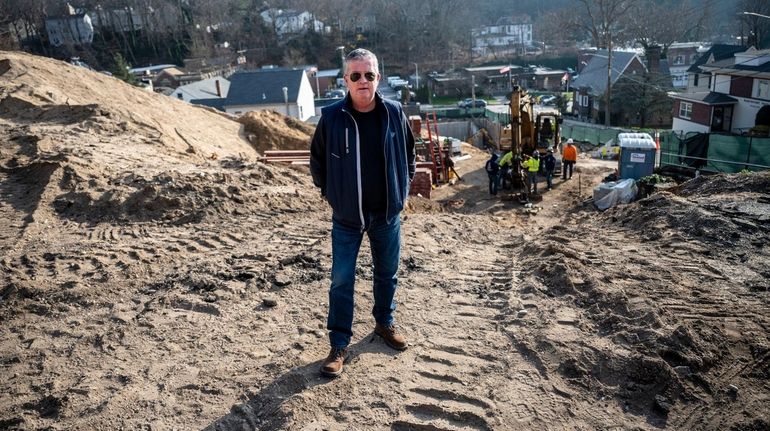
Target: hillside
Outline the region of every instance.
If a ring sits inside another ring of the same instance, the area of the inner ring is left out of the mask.
[[[673,429],[757,430],[770,428],[770,308],[769,303],[770,174],[703,176],[636,202],[600,213],[586,200],[592,187],[614,167],[611,162],[580,158],[574,179],[557,182],[534,209],[486,194],[485,152],[466,146],[470,159],[456,163],[463,181],[436,189],[433,201],[413,198],[404,214],[397,318],[410,340],[410,348],[398,355],[372,334],[370,251],[363,245],[359,261],[352,357],[341,377],[329,381],[317,372],[329,348],[325,327],[331,252],[331,213],[312,183],[307,169],[264,164],[257,159],[259,149],[298,146],[311,136],[278,114],[261,114],[245,122],[259,128],[250,130],[226,116],[135,88],[117,80],[64,63],[18,53],[0,52],[0,203],[0,409],[0,429],[412,430]],[[256,149],[243,138],[258,129],[268,146]]]

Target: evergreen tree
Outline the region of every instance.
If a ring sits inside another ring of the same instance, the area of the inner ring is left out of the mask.
[[[114,58],[113,76],[126,82],[133,85],[137,85],[138,84],[137,80],[135,76],[129,72],[130,66],[119,52],[113,56],[113,60]]]

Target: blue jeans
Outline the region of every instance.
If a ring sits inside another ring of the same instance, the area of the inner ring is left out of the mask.
[[[500,174],[498,173],[493,174],[488,172],[489,182],[489,193],[492,195],[496,195],[498,191],[499,187],[500,179]]]
[[[537,193],[537,172],[528,171],[527,174],[527,193]]]
[[[329,311],[326,328],[330,331],[330,343],[332,347],[345,347],[350,343],[354,310],[354,288],[357,257],[364,234],[357,228],[351,228],[333,220],[332,233],[332,257],[331,286],[329,292]],[[369,217],[369,227],[367,231],[372,254],[374,306],[372,312],[376,322],[386,326],[393,323],[392,314],[396,307],[394,297],[397,286],[397,274],[400,257],[400,217],[396,217],[388,226],[384,216]]]
[[[550,189],[553,187],[553,179],[554,171],[552,170],[546,170],[545,174],[547,183],[547,188]]]

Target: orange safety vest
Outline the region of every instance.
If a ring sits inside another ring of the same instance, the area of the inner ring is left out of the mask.
[[[577,151],[575,146],[573,145],[568,145],[564,148],[563,153],[563,160],[576,162],[577,158]]]

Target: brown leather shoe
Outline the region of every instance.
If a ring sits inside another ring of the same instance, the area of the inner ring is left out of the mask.
[[[386,344],[392,348],[401,351],[406,350],[408,346],[408,343],[405,336],[397,332],[395,325],[383,326],[378,323],[375,327],[374,333],[382,337]]]
[[[329,354],[322,364],[320,371],[322,375],[329,377],[338,377],[342,372],[344,363],[347,359],[348,355],[348,348],[336,348],[332,347]]]

